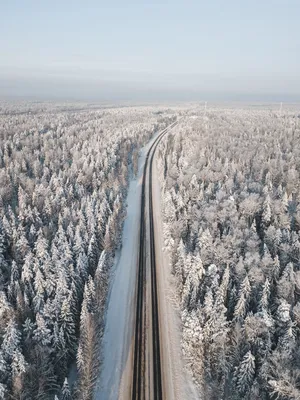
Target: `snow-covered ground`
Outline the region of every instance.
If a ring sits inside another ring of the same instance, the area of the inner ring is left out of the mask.
[[[140,151],[139,166],[137,179],[132,179],[130,183],[127,200],[127,215],[124,223],[122,241],[122,247],[114,267],[113,275],[111,279],[105,328],[102,345],[102,355],[101,353],[102,365],[100,375],[96,387],[94,400],[115,400],[120,398],[127,398],[127,390],[129,394],[131,379],[125,375],[131,370],[130,366],[133,352],[131,350],[133,336],[135,309],[135,293],[137,270],[137,262],[139,243],[140,207],[142,180],[143,171],[146,155],[149,148],[157,136],[157,133],[146,146]]]

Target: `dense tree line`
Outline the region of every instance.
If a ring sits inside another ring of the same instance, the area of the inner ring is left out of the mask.
[[[193,115],[182,118],[176,130],[165,138],[160,146],[159,169],[164,210],[164,230],[165,246],[170,253],[173,273],[176,277],[178,298],[180,303],[182,326],[182,351],[199,389],[199,399],[300,399],[300,180],[300,116],[291,110],[281,115],[264,109],[224,110],[215,108],[206,113],[193,111]]]
[[[35,105],[19,107],[5,104],[1,106],[0,121],[0,358],[0,399],[54,399],[67,400],[75,398],[85,400],[92,398],[92,388],[96,378],[100,361],[99,345],[103,327],[103,320],[110,269],[114,255],[120,244],[121,230],[125,212],[125,201],[129,177],[132,172],[132,157],[136,168],[137,150],[147,142],[153,133],[167,124],[168,116],[155,114],[151,108],[136,108],[74,111],[73,108],[62,111],[53,105]],[[74,394],[68,379],[70,368],[77,361],[78,378]]]

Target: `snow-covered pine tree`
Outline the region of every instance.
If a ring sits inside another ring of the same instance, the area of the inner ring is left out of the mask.
[[[252,354],[250,350],[244,355],[244,356],[239,366],[236,368],[235,373],[235,377],[236,385],[237,389],[242,396],[244,396],[248,393],[251,388],[254,379],[255,373],[255,358]]]
[[[72,396],[68,381],[68,378],[65,378],[61,391],[60,400],[72,400]]]

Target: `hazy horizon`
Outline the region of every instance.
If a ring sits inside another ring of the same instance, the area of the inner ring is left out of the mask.
[[[84,5],[78,1],[60,3],[56,0],[46,5],[34,0],[29,0],[20,7],[20,2],[12,1],[1,6],[2,18],[0,29],[0,98],[23,98],[102,101],[197,101],[206,100],[296,102],[300,101],[300,30],[298,22],[300,3],[293,0],[270,0],[261,4],[258,0],[241,4],[236,0],[231,0],[225,4],[219,0],[201,4],[195,1],[154,2],[150,3],[132,1],[125,4],[119,0],[109,3],[89,1]]]

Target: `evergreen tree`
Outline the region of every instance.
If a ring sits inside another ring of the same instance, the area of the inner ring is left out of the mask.
[[[271,204],[271,202],[269,194],[267,194],[263,203],[262,216],[262,222],[264,226],[264,227],[268,227],[270,224],[272,215],[271,210],[270,202]]]
[[[245,317],[247,310],[250,298],[251,290],[251,286],[249,281],[248,276],[246,276],[243,281],[240,288],[238,296],[238,298],[234,312],[234,317],[237,319],[242,319]]]
[[[294,304],[295,296],[295,276],[293,263],[288,263],[283,272],[278,284],[277,288],[279,297],[282,298],[286,299],[290,304]]]
[[[7,399],[6,395],[7,397],[7,390],[6,386],[2,383],[0,381],[0,398],[1,400],[5,400]]]
[[[174,267],[173,273],[177,276],[180,281],[182,281],[183,277],[183,273],[185,262],[186,255],[185,254],[185,248],[182,238],[179,243],[178,247],[176,251],[176,261]]]
[[[51,331],[47,326],[46,322],[41,314],[37,314],[36,319],[36,327],[34,331],[33,332],[33,338],[38,345],[42,347],[49,347],[50,350],[51,341],[52,341]]]
[[[68,380],[69,379],[65,378],[61,391],[61,394],[60,399],[63,400],[72,400],[71,389],[70,391]]]
[[[11,366],[12,370],[12,374],[13,376],[17,376],[26,372],[27,363],[26,363],[23,355],[20,350],[18,350],[18,349],[14,351],[12,355],[12,362]]]
[[[238,368],[237,367],[235,373],[236,385],[237,389],[242,396],[243,396],[248,393],[251,388],[254,379],[255,371],[255,358],[252,354],[251,351],[248,351],[243,358]]]
[[[269,307],[270,289],[270,284],[268,278],[267,278],[264,283],[262,292],[260,302],[260,310],[268,312]]]
[[[94,233],[91,237],[89,244],[87,256],[88,259],[89,271],[90,274],[94,274],[94,273],[96,269],[99,256],[99,251],[95,234]]]
[[[63,302],[61,307],[60,314],[59,323],[60,327],[62,330],[65,340],[66,347],[66,351],[69,355],[69,357],[71,357],[75,354],[76,346],[76,339],[75,324],[73,315],[71,311],[71,305],[70,300],[66,298]]]
[[[2,349],[4,357],[8,360],[11,360],[15,351],[18,349],[21,339],[21,334],[15,321],[14,318],[11,318],[8,323],[7,327],[3,336]]]

